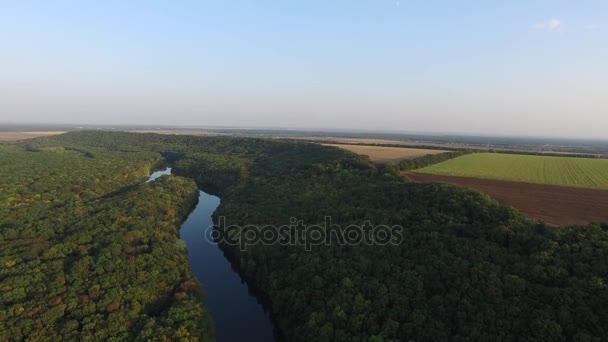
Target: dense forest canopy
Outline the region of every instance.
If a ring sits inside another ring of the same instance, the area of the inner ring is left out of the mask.
[[[528,221],[513,209],[502,207],[486,196],[447,185],[408,183],[391,169],[377,169],[368,159],[340,149],[305,143],[250,138],[171,136],[109,132],[74,132],[0,147],[0,281],[0,339],[48,337],[63,340],[85,335],[95,339],[122,338],[213,339],[212,323],[202,306],[203,298],[187,264],[184,246],[178,236],[178,226],[196,199],[196,185],[220,195],[223,200],[214,217],[224,216],[228,224],[285,225],[294,217],[308,224],[322,224],[328,215],[340,227],[370,221],[376,224],[403,226],[403,242],[398,245],[317,245],[310,252],[299,246],[256,244],[244,251],[229,243],[221,246],[243,275],[270,299],[277,324],[288,340],[307,341],[477,340],[482,339],[566,340],[589,341],[608,338],[608,224],[553,228]],[[165,176],[150,184],[142,182],[151,168],[162,163],[171,163],[177,176]]]
[[[164,177],[150,184],[142,182],[160,158],[157,153],[108,151],[91,148],[74,150],[72,146],[33,142],[33,145],[0,146],[0,247],[0,340],[108,340],[113,337],[123,340],[174,339],[195,337],[204,340],[213,340],[213,330],[211,320],[201,307],[202,295],[188,265],[183,242],[178,237],[179,223],[196,201],[198,193],[193,181],[179,177]]]

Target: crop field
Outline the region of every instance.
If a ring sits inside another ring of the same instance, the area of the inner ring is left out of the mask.
[[[405,172],[404,175],[416,182],[422,182],[447,183],[482,192],[497,200],[500,204],[514,207],[527,217],[536,220],[544,221],[548,225],[557,226],[579,224],[588,224],[594,222],[608,222],[608,190],[559,186],[542,184],[534,184],[519,182],[489,179],[439,175]]]
[[[15,141],[29,139],[37,137],[54,135],[59,134],[65,133],[66,132],[58,131],[32,132],[20,132],[8,131],[6,132],[0,132],[0,141]]]
[[[325,146],[330,146],[337,147],[348,150],[357,154],[369,156],[372,161],[381,163],[394,162],[404,159],[421,157],[430,154],[437,154],[447,152],[442,150],[408,148],[394,147],[374,146],[360,145],[338,144],[322,144]]]
[[[463,156],[417,170],[415,172],[439,175],[456,176],[493,179],[542,184],[603,189],[608,189],[608,159],[595,159],[581,158],[517,155],[490,153],[479,153]]]

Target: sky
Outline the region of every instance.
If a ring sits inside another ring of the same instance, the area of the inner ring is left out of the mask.
[[[607,137],[608,127],[608,0],[515,0],[511,1],[451,0],[312,0],[124,1],[0,0],[0,122],[34,123],[126,124],[326,129],[571,137]]]

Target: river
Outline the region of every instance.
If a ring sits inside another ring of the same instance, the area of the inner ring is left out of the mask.
[[[194,275],[202,285],[206,297],[205,308],[211,316],[214,323],[217,342],[232,341],[274,341],[273,327],[268,313],[240,276],[232,267],[216,243],[208,241],[205,237],[205,230],[213,225],[212,214],[219,205],[221,200],[217,197],[199,190],[199,202],[182,225],[180,231],[180,237],[187,243],[189,264]],[[163,175],[171,175],[171,168],[152,173],[148,181],[151,182]]]

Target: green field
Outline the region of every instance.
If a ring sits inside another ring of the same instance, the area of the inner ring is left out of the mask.
[[[608,159],[595,159],[564,157],[517,155],[490,153],[477,153],[475,154],[467,155],[416,170],[416,172],[433,174],[495,179],[568,186],[608,189]]]

